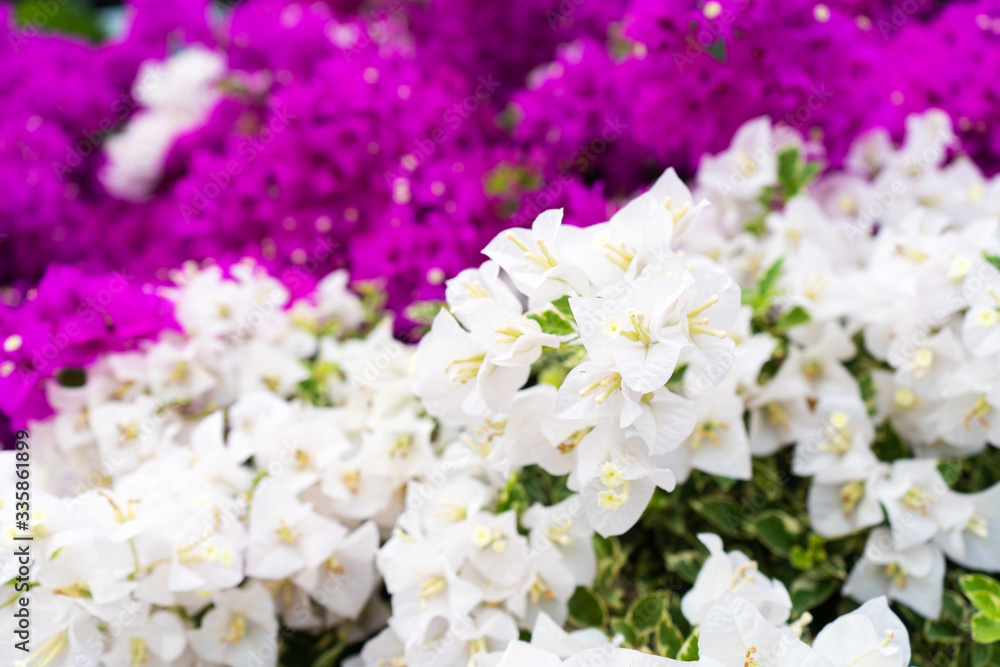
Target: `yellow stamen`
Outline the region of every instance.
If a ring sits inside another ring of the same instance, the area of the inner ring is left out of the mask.
[[[840,497],[843,513],[845,519],[850,519],[857,505],[864,496],[865,490],[865,484],[861,481],[855,481],[844,484],[841,488],[840,493]]]
[[[130,641],[130,647],[129,651],[131,667],[138,667],[148,662],[147,649],[147,645],[145,639],[138,637],[133,637]]]
[[[247,632],[247,625],[246,618],[241,614],[236,614],[230,619],[229,629],[229,633],[221,637],[220,641],[224,643],[231,643],[235,644],[242,640]]]
[[[964,416],[963,423],[963,427],[966,431],[970,428],[972,419],[977,419],[984,428],[990,428],[990,422],[985,418],[993,408],[986,400],[986,395],[984,394],[978,398],[977,402],[971,410]]]
[[[485,354],[463,359],[454,360],[445,367],[444,371],[448,374],[451,381],[457,381],[463,384],[477,376],[481,365],[485,358]]]
[[[280,526],[275,530],[281,540],[286,543],[294,543],[299,537],[298,533],[294,531],[282,520],[279,521]]]

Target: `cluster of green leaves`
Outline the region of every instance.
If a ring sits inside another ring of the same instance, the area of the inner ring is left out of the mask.
[[[752,314],[751,326],[755,332],[766,331],[781,338],[793,327],[810,322],[810,314],[801,306],[784,307],[782,303],[783,292],[777,287],[777,281],[780,276],[784,259],[779,257],[763,274],[755,286],[742,288],[742,304],[751,308]]]
[[[762,190],[759,200],[761,211],[744,225],[745,230],[759,237],[766,229],[766,218],[769,213],[781,210],[787,202],[813,182],[824,166],[818,161],[807,161],[795,145],[781,151],[778,155],[778,183],[773,186],[767,186]]]
[[[91,4],[80,0],[63,0],[56,2],[49,0],[18,0],[15,9],[15,17],[28,39],[33,36],[31,30],[74,34],[83,36],[96,43],[106,36],[100,17]]]

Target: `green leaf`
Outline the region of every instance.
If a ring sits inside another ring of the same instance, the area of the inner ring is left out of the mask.
[[[719,37],[716,41],[705,47],[705,52],[716,61],[722,64],[726,64],[728,59],[727,46],[724,38]]]
[[[770,294],[773,290],[776,282],[781,273],[784,257],[777,259],[768,269],[758,283],[758,293],[762,295]]]
[[[785,331],[796,326],[807,323],[812,319],[809,314],[805,309],[797,305],[792,308],[784,312],[780,315],[776,324],[777,330]]]
[[[568,302],[570,297],[569,295],[565,295],[552,302],[552,306],[568,320],[573,321],[575,320],[572,310]]]
[[[1000,645],[989,645],[975,644],[972,646],[971,659],[971,667],[1000,667]]]
[[[704,560],[703,554],[697,550],[685,550],[665,555],[665,558],[668,568],[689,583],[693,583],[696,579]]]
[[[16,7],[15,14],[18,21],[22,26],[29,26],[49,32],[69,33],[82,35],[94,42],[100,41],[105,36],[99,16],[89,4],[80,0],[61,0],[57,4],[47,0],[21,0]]]
[[[983,253],[984,259],[996,269],[1000,270],[1000,256],[992,255],[984,251]]]
[[[673,623],[669,615],[664,615],[656,630],[655,641],[657,652],[664,657],[674,657],[682,647],[684,643],[684,637]]]
[[[1000,582],[990,577],[980,574],[971,574],[960,578],[959,583],[962,590],[976,608],[991,618],[1000,621]]]
[[[677,654],[677,660],[684,661],[697,661],[699,658],[698,644],[699,630],[696,628],[687,638]]]
[[[627,646],[636,647],[639,643],[639,636],[635,628],[625,621],[619,620],[612,620],[612,631],[616,634],[621,634],[624,638]]]
[[[641,596],[634,601],[627,612],[626,618],[636,629],[641,634],[655,629],[663,617],[667,602],[668,593],[658,592]]]
[[[605,603],[590,590],[582,587],[578,587],[568,603],[569,618],[581,627],[590,628],[600,628],[604,626],[607,615],[607,609]]]
[[[540,313],[531,313],[527,317],[539,323],[543,332],[548,334],[561,335],[572,334],[576,332],[571,323],[558,312],[554,310],[547,310]]]
[[[406,317],[419,325],[424,331],[428,330],[436,316],[445,305],[445,301],[435,300],[428,300],[424,301],[418,301],[407,306],[404,312]]]
[[[778,181],[788,189],[793,189],[789,187],[795,184],[799,163],[799,152],[798,148],[793,146],[782,151],[778,156],[778,169],[777,171]]]
[[[498,514],[511,510],[514,510],[519,517],[527,508],[529,503],[526,490],[520,482],[518,477],[518,473],[514,472],[508,479],[499,496],[496,510]]]
[[[950,624],[932,620],[928,620],[924,625],[923,632],[923,636],[929,641],[934,643],[955,644],[959,644],[963,642],[965,638],[962,631]]]
[[[801,570],[810,570],[815,564],[810,552],[800,545],[796,545],[791,550],[789,554],[789,560],[794,567]]]
[[[800,614],[816,607],[824,602],[839,590],[841,584],[838,580],[832,579],[818,581],[804,574],[796,578],[788,589],[793,605],[793,614]]]
[[[714,496],[701,500],[691,500],[690,505],[693,510],[711,523],[722,532],[735,537],[740,536],[746,523],[739,506],[728,498],[720,496]]]
[[[759,515],[752,523],[754,529],[761,542],[773,553],[780,556],[787,557],[790,551],[798,543],[798,537],[803,533],[803,527],[801,523],[786,513],[779,510],[767,510]]]
[[[942,600],[942,607],[941,620],[950,621],[953,625],[958,626],[967,618],[968,606],[964,598],[954,591],[946,590]]]
[[[821,166],[818,162],[807,162],[801,169],[799,177],[799,181],[797,185],[796,192],[800,190],[805,186],[812,182],[820,170]]]
[[[986,644],[990,644],[1000,640],[1000,620],[996,620],[989,617],[982,613],[978,613],[971,618],[972,637],[977,643]]]

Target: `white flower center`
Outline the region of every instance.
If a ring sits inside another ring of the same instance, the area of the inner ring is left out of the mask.
[[[964,256],[960,256],[954,255],[951,259],[947,272],[948,279],[957,282],[965,278],[972,267],[972,261],[968,258]]]
[[[617,338],[622,332],[622,322],[617,317],[611,316],[602,322],[602,328],[605,334],[606,335],[611,338]]]
[[[894,394],[894,403],[901,409],[905,411],[914,408],[917,403],[917,398],[914,392],[907,388],[898,388]]]
[[[10,353],[17,351],[22,345],[23,340],[21,336],[17,334],[13,334],[5,339],[3,343],[3,351]]]
[[[989,328],[995,326],[1000,319],[997,309],[990,307],[980,307],[973,311],[973,321],[982,328]]]

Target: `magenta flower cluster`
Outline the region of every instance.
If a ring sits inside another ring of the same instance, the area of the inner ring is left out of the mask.
[[[24,301],[16,307],[0,305],[0,411],[11,417],[14,428],[20,428],[27,420],[45,417],[51,412],[45,392],[45,381],[90,364],[103,352],[132,350],[141,341],[155,338],[165,329],[176,328],[171,303],[155,294],[150,284],[140,284],[134,275],[118,271],[96,277],[88,276],[73,268],[54,266],[47,271],[37,286],[28,291]],[[73,380],[62,376],[64,382]]]

